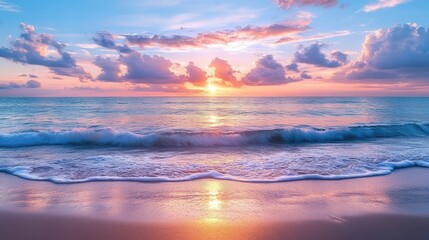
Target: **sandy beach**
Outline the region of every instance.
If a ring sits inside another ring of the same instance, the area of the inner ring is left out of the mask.
[[[429,180],[428,169],[412,168],[396,171],[391,175],[376,177],[334,181],[301,181],[267,184],[245,183],[207,179],[176,183],[100,182],[94,182],[79,184],[56,184],[45,182],[29,181],[5,174],[0,174],[0,231],[6,239],[426,239],[429,234],[429,188],[426,184]]]

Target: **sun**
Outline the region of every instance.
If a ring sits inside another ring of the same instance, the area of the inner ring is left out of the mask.
[[[206,87],[206,91],[211,94],[215,94],[218,90],[218,87],[214,85],[210,84],[209,83]]]

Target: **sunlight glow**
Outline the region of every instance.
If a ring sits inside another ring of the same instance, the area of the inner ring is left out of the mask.
[[[217,93],[218,89],[218,87],[214,85],[210,84],[208,84],[206,88],[206,91],[211,94],[213,94]]]

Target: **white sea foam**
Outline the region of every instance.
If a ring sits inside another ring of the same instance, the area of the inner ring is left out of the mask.
[[[269,183],[284,182],[306,180],[341,180],[358,178],[379,176],[391,174],[394,170],[403,168],[414,167],[418,167],[429,168],[429,161],[407,161],[395,162],[386,162],[379,164],[379,168],[371,171],[366,171],[358,173],[354,173],[337,175],[305,174],[299,175],[283,176],[272,178],[247,178],[225,174],[212,170],[206,172],[196,173],[181,177],[174,178],[172,177],[133,177],[111,176],[96,176],[80,179],[68,179],[60,176],[44,177],[39,176],[31,172],[31,168],[23,166],[11,167],[0,167],[0,172],[2,172],[17,176],[24,179],[38,181],[47,181],[60,184],[80,183],[102,181],[118,181],[141,182],[181,182],[202,179],[213,179],[254,183]]]
[[[43,131],[29,131],[14,133],[0,134],[0,147],[17,147],[47,145],[103,145],[135,147],[186,147],[237,146],[280,143],[329,142],[340,141],[361,140],[377,138],[414,137],[429,136],[429,124],[404,124],[400,125],[390,125],[358,126],[322,129],[293,127],[282,129],[262,130],[218,133],[210,132],[167,132],[147,134],[138,134],[126,131],[119,131],[111,128],[97,129],[82,129]]]

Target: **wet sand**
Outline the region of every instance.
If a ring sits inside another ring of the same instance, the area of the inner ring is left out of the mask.
[[[253,184],[207,179],[195,181],[175,183],[94,182],[90,183],[61,185],[45,182],[28,181],[0,173],[0,227],[1,239],[179,239],[429,239],[429,169],[414,168],[397,171],[387,176],[336,181],[304,181],[267,184]]]

